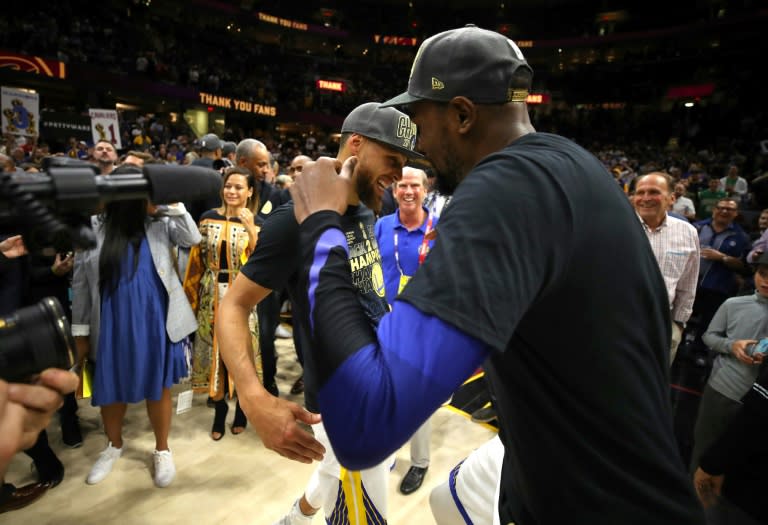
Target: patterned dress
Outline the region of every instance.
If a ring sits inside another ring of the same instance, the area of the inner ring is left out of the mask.
[[[234,280],[250,254],[248,233],[238,218],[225,218],[216,209],[205,212],[201,217],[199,225],[202,241],[191,249],[183,287],[197,318],[199,326],[193,346],[191,381],[193,390],[197,392],[208,392],[212,398],[219,399],[224,395],[227,383],[230,398],[235,390],[231,377],[225,378],[225,368],[214,337],[214,327],[218,303]],[[256,310],[254,306],[248,321],[257,372],[261,381],[262,375]]]

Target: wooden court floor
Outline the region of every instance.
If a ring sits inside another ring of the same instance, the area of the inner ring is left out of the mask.
[[[106,444],[98,412],[87,400],[81,400],[79,413],[85,440],[81,448],[69,449],[62,444],[57,420],[49,428],[50,443],[66,468],[64,481],[29,507],[0,515],[0,524],[70,525],[135,524],[241,524],[270,525],[284,514],[296,498],[301,495],[314,466],[293,462],[265,449],[252,429],[237,437],[228,432],[220,442],[213,442],[209,436],[214,411],[206,407],[204,395],[197,395],[189,412],[173,416],[170,442],[178,474],[170,487],[161,490],[153,485],[151,471],[154,440],[143,404],[129,406],[124,433],[125,451],[112,472],[102,483],[93,486],[87,485],[85,479],[93,463]],[[493,430],[473,423],[465,416],[449,408],[441,408],[432,416],[431,465],[423,486],[414,494],[405,497],[396,489],[409,466],[409,451],[407,443],[397,454],[397,461],[390,478],[389,524],[434,524],[428,502],[431,488],[443,482],[452,468],[470,452],[493,436]],[[287,394],[300,372],[291,341],[278,339],[278,385],[283,396],[301,403],[303,398]],[[29,458],[19,453],[12,462],[5,480],[19,486],[36,480]],[[174,408],[177,394],[187,388],[181,385],[174,388]],[[312,522],[317,525],[325,522],[320,512]],[[228,416],[228,426],[234,414],[233,401]]]

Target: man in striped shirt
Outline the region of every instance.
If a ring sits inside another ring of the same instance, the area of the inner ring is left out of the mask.
[[[674,360],[677,349],[682,337],[682,332],[691,314],[696,291],[700,257],[700,250],[698,234],[695,228],[688,222],[667,215],[667,211],[674,200],[674,195],[671,190],[671,181],[668,174],[660,172],[654,172],[642,176],[637,180],[632,202],[647,235],[665,282],[669,298],[672,323],[672,338],[670,350],[670,365]]]

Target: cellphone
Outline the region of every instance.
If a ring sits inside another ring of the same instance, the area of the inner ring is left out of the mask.
[[[750,353],[751,355],[760,354],[765,354],[768,350],[768,338],[763,338],[756,343],[752,346],[752,350]]]

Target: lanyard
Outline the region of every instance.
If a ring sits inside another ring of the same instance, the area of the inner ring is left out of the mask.
[[[429,250],[427,235],[432,229],[434,215],[430,211],[428,218],[424,236],[418,251],[419,256],[418,261],[419,266],[423,263]],[[399,252],[398,233],[397,228],[394,231],[394,255],[397,268],[401,275],[405,275],[400,264]]]
[[[424,237],[423,237],[421,245],[419,249],[419,255],[418,262],[419,266],[423,263],[429,250],[429,242],[427,238],[432,229],[433,217],[434,217],[431,212],[428,217],[427,225],[425,231]]]

